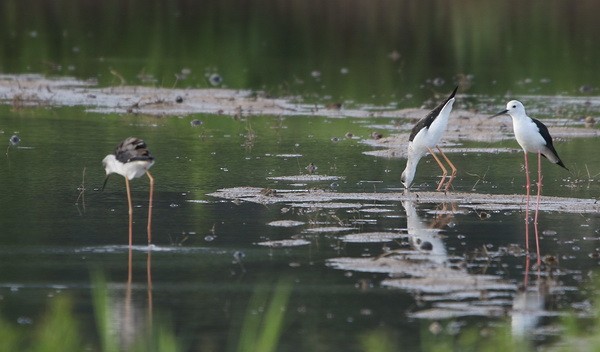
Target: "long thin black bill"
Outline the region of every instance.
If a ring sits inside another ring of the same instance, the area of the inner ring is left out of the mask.
[[[489,117],[490,118],[496,117],[502,115],[506,114],[508,111],[509,110],[504,110],[496,114]]]

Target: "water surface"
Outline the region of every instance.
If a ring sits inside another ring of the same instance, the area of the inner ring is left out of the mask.
[[[431,107],[457,84],[462,86],[455,109],[491,115],[502,110],[507,99],[520,98],[531,114],[560,128],[560,121],[583,130],[582,118],[599,116],[597,89],[597,5],[594,1],[504,2],[362,2],[267,2],[259,4],[227,2],[157,2],[148,7],[146,1],[87,3],[66,0],[55,2],[4,1],[2,5],[0,71],[8,74],[33,73],[91,79],[92,84],[117,89],[122,85],[168,88],[228,88],[250,90],[260,97],[288,97],[293,103],[343,104],[336,117],[315,114],[249,115],[192,113],[171,116],[92,112],[83,106],[60,107],[39,102],[33,107],[17,98],[0,97],[0,136],[8,147],[10,135],[19,134],[21,143],[7,149],[0,166],[0,311],[7,320],[32,331],[40,322],[48,303],[61,294],[72,297],[84,331],[93,340],[96,336],[91,296],[91,272],[104,273],[125,340],[142,331],[143,320],[168,321],[189,350],[234,350],[247,314],[261,314],[264,309],[248,306],[257,289],[271,289],[283,278],[292,281],[292,295],[287,307],[280,350],[362,350],[360,342],[369,333],[382,332],[397,345],[417,349],[431,339],[431,323],[438,320],[446,327],[481,327],[506,318],[535,338],[548,342],[547,328],[564,312],[573,309],[584,314],[592,293],[588,286],[598,265],[598,213],[542,211],[539,221],[542,253],[547,261],[540,273],[523,257],[524,225],[522,208],[482,209],[461,204],[375,200],[333,201],[314,206],[289,202],[262,204],[211,196],[216,190],[237,187],[265,187],[267,196],[277,197],[277,191],[302,190],[383,194],[399,192],[405,160],[364,154],[377,150],[371,132],[394,135],[413,120],[394,115],[395,108]],[[146,246],[147,179],[134,180],[134,249],[127,249],[127,208],[123,178],[112,177],[103,193],[99,190],[105,177],[100,160],[128,135],[144,138],[158,161],[151,170],[156,179],[153,247]],[[600,193],[598,138],[559,137],[554,145],[572,174],[543,160],[544,195],[597,200]],[[460,152],[449,155],[460,170],[453,191],[503,195],[523,194],[522,153]],[[498,287],[443,295],[382,270],[335,266],[337,260],[419,261],[421,267],[438,270],[451,268],[470,277],[491,276]],[[424,158],[418,168],[415,193],[433,191],[440,172],[431,158]],[[545,307],[534,306],[533,322],[520,320],[524,284],[532,293],[544,285]],[[458,147],[518,149],[515,140],[459,142]],[[285,181],[285,177],[306,175],[309,163],[317,165],[316,175],[340,178],[320,181]],[[260,244],[303,239],[297,247],[268,247]],[[436,256],[418,251],[424,239],[434,247]],[[290,228],[268,224],[283,220],[303,222]],[[355,118],[343,113],[353,109],[372,112]],[[349,235],[371,239],[363,242],[348,241]],[[127,283],[131,255],[132,282]],[[52,87],[40,86],[40,92],[52,92]],[[376,243],[372,237],[392,236]],[[210,80],[217,73],[222,81]]]
[[[358,335],[385,326],[397,341],[418,345],[421,322],[409,316],[432,304],[418,305],[414,292],[381,286],[388,274],[334,269],[325,264],[338,257],[375,258],[387,250],[408,249],[407,212],[399,202],[358,202],[360,206],[308,208],[286,203],[263,205],[211,197],[207,194],[226,187],[249,186],[277,189],[320,189],[338,192],[397,192],[401,187],[399,176],[405,164],[401,160],[377,158],[360,153],[373,148],[361,141],[371,139],[372,124],[388,124],[390,119],[356,119],[256,116],[238,121],[228,116],[201,115],[179,118],[85,113],[82,108],[20,108],[2,107],[4,137],[16,131],[23,140],[18,147],[9,147],[0,176],[6,189],[2,201],[2,281],[3,312],[12,320],[37,323],[41,309],[54,295],[67,293],[77,298],[79,314],[91,323],[90,272],[100,268],[106,275],[115,301],[125,301],[128,265],[126,197],[122,177],[112,177],[103,193],[98,190],[105,176],[99,161],[115,147],[115,142],[129,135],[143,136],[158,160],[152,170],[156,180],[153,246],[151,253],[153,311],[172,320],[177,332],[195,347],[208,341],[224,346],[230,333],[240,330],[247,303],[256,287],[273,284],[282,277],[292,278],[294,288],[282,342],[312,348],[316,345],[355,348],[347,334]],[[446,204],[450,217],[441,227],[440,240],[451,263],[465,263],[469,271],[489,274],[516,288],[524,279],[525,258],[519,253],[505,252],[507,247],[523,245],[523,212],[518,210],[488,211],[460,208],[460,204]],[[543,254],[559,257],[561,274],[554,313],[586,298],[581,291],[589,271],[595,269],[598,261],[589,256],[596,253],[598,220],[595,214],[550,213],[540,215]],[[520,153],[483,154],[452,154],[460,173],[454,184],[455,191],[470,191],[479,178],[468,174],[488,172],[476,187],[479,193],[513,194],[524,191]],[[134,202],[133,305],[143,312],[148,309],[146,225],[147,179],[133,181]],[[589,198],[598,190],[597,180],[571,187],[563,170],[545,162],[545,194]],[[599,164],[580,150],[592,151],[593,140],[575,139],[557,145],[565,162],[577,168],[586,163],[592,171]],[[341,176],[341,180],[302,183],[273,180],[269,177],[302,175],[310,161],[318,166],[317,175]],[[402,235],[397,240],[371,243],[343,243],[343,235],[385,231]],[[426,157],[419,169],[416,191],[434,188],[438,168]],[[412,211],[425,226],[436,221],[441,204],[414,203]],[[267,248],[256,243],[294,238],[308,240],[308,245],[285,248]],[[488,264],[469,260],[484,247],[494,255]],[[267,225],[275,220],[293,220],[305,223],[292,228]],[[514,291],[509,290],[501,307],[509,310]],[[338,232],[310,231],[314,228],[350,227]],[[200,128],[190,125],[192,118],[203,120]],[[76,202],[83,182],[85,199]],[[343,137],[350,130],[356,138]]]

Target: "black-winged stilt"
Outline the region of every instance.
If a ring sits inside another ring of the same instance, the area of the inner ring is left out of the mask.
[[[439,192],[444,184],[448,171],[431,148],[435,147],[446,161],[452,170],[450,178],[446,184],[445,190],[447,191],[456,175],[456,168],[439,147],[438,144],[446,129],[450,113],[452,109],[458,87],[458,85],[447,99],[446,99],[426,116],[417,122],[411,132],[409,139],[407,155],[407,165],[401,176],[401,181],[407,189],[411,186],[420,159],[429,152],[434,158],[442,170],[443,174],[437,189]]]
[[[102,160],[106,173],[106,177],[102,189],[103,190],[110,174],[115,173],[125,177],[128,202],[129,220],[129,246],[132,247],[132,226],[133,212],[129,180],[143,176],[145,174],[148,176],[150,185],[149,198],[147,231],[148,237],[148,244],[151,244],[151,228],[154,179],[147,170],[154,164],[154,159],[143,140],[133,137],[129,137],[120,143],[113,154],[108,155]]]
[[[511,100],[506,104],[506,109],[492,116],[493,117],[506,114],[511,115],[515,137],[524,152],[526,180],[526,194],[527,192],[525,221],[526,227],[526,250],[529,255],[529,212],[530,190],[531,186],[528,163],[528,157],[527,153],[536,153],[538,156],[538,175],[537,190],[536,207],[534,219],[534,225],[537,255],[537,263],[539,267],[541,262],[539,244],[539,239],[537,223],[542,184],[541,163],[541,157],[544,156],[551,162],[560,166],[568,170],[561,160],[553,145],[552,138],[546,126],[538,120],[527,116],[525,109],[522,103],[516,100]]]

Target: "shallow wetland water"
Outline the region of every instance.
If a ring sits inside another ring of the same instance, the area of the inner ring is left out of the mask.
[[[100,350],[106,330],[121,349],[153,350],[157,331],[172,332],[183,351],[239,351],[253,348],[252,333],[281,329],[274,345],[277,351],[323,351],[452,350],[464,336],[491,347],[495,332],[509,325],[513,336],[523,336],[533,348],[552,346],[565,331],[562,317],[571,313],[586,324],[600,293],[595,287],[600,258],[600,93],[598,1],[424,1],[298,0],[247,2],[233,0],[179,1],[19,1],[0,1],[0,141],[5,140],[0,162],[0,319],[27,343],[38,338],[50,306],[69,299],[85,346],[73,350]],[[542,159],[544,187],[538,226],[543,265],[524,254],[524,161],[507,115],[489,119],[511,99],[522,100],[529,114],[548,125],[556,148],[570,172]],[[434,192],[441,172],[431,157],[422,158],[410,194],[401,185],[407,140],[414,123],[456,87],[460,87],[442,147],[459,170],[450,192]],[[105,174],[100,161],[128,136],[143,138],[156,158],[152,246],[146,245],[148,179],[133,180],[134,247],[127,247],[127,204],[123,177],[113,176],[101,192]],[[105,279],[111,317],[109,327],[103,330],[94,313],[94,293],[101,289],[97,276]]]
[[[243,91],[207,90],[170,91],[139,87],[100,89],[75,81],[47,80],[39,76],[3,77],[0,93],[8,105],[2,106],[5,138],[17,132],[22,142],[7,149],[1,176],[6,190],[3,199],[3,242],[0,258],[3,267],[1,291],[7,314],[25,324],[34,324],[47,298],[67,291],[78,298],[79,314],[91,316],[89,275],[97,268],[106,273],[124,341],[132,340],[139,329],[124,329],[156,316],[166,316],[193,346],[207,340],[223,344],[232,330],[242,329],[246,306],[258,287],[269,287],[282,278],[292,281],[293,293],[285,312],[295,331],[284,330],[283,344],[304,344],[310,349],[309,338],[322,339],[322,346],[345,345],[347,333],[359,335],[385,326],[399,340],[413,344],[437,321],[456,327],[508,317],[515,330],[545,339],[555,333],[551,326],[557,317],[572,309],[587,316],[587,285],[598,264],[598,158],[593,151],[598,131],[577,120],[545,119],[557,141],[556,145],[572,174],[544,161],[544,189],[539,226],[544,264],[539,268],[524,255],[524,178],[521,152],[510,138],[509,117],[489,120],[486,114],[466,111],[456,106],[445,149],[460,170],[451,192],[434,192],[438,168],[428,156],[418,169],[415,189],[406,194],[398,178],[404,166],[403,153],[410,125],[426,110],[328,110],[325,106],[293,104],[284,100],[257,99]],[[127,251],[127,214],[123,179],[113,176],[104,192],[98,191],[104,177],[100,161],[125,134],[144,137],[158,161],[152,170],[156,180],[154,243],[150,248],[145,245],[147,182],[144,178],[133,181],[135,247]],[[214,99],[221,112],[203,111],[196,102]],[[173,96],[185,95],[186,105],[173,102]],[[318,167],[311,175],[305,168],[310,162]],[[172,116],[166,114],[172,105],[180,109]],[[130,259],[133,282],[127,282]],[[145,98],[161,103],[140,104]],[[384,135],[374,140],[373,131]]]

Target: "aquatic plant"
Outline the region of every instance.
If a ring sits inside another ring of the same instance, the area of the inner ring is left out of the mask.
[[[25,326],[10,322],[0,315],[0,351],[75,351],[90,350],[108,352],[124,350],[114,329],[113,303],[109,298],[107,285],[101,274],[94,274],[92,291],[96,318],[96,340],[82,335],[81,324],[75,313],[71,298],[66,294],[53,297],[39,324]],[[225,349],[239,351],[276,351],[282,347],[280,338],[287,325],[286,315],[293,286],[289,280],[280,280],[275,284],[258,285],[248,303],[241,327],[230,331],[230,345]],[[508,320],[500,321],[496,326],[481,325],[462,328],[460,323],[452,320],[437,321],[421,320],[419,351],[536,351],[532,336],[514,336]],[[557,342],[547,347],[553,351],[574,350],[597,350],[600,345],[600,299],[594,303],[594,315],[583,323],[574,313],[565,315],[557,329],[562,333]],[[148,331],[142,331],[133,342],[124,348],[129,351],[185,351],[185,341],[175,333],[165,319],[156,319],[156,324],[148,324]],[[379,327],[355,337],[359,349],[368,352],[381,352],[396,351],[402,344],[402,336],[388,327]]]

